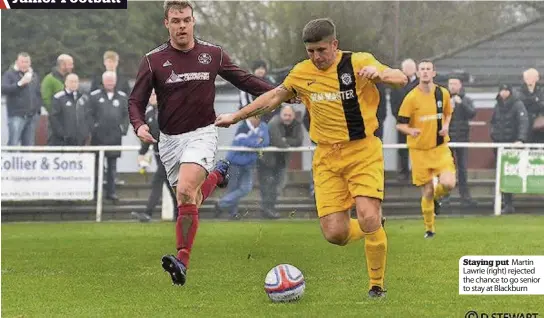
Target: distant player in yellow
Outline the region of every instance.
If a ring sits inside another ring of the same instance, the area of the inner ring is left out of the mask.
[[[414,185],[421,187],[422,191],[421,205],[425,227],[425,238],[432,238],[435,234],[435,212],[437,215],[440,205],[440,199],[448,193],[456,185],[455,168],[452,154],[448,146],[449,138],[448,133],[450,121],[453,111],[450,101],[450,95],[447,88],[434,84],[433,79],[436,74],[433,63],[429,61],[421,61],[418,66],[419,84],[407,94],[400,108],[397,129],[407,135],[407,140],[412,168],[412,180]],[[434,186],[433,179],[437,175],[439,179],[438,184]]]
[[[313,160],[313,175],[317,208],[323,235],[332,244],[342,245],[365,238],[365,247],[369,279],[369,297],[385,297],[384,282],[387,248],[387,237],[381,223],[381,203],[384,193],[384,166],[382,144],[379,138],[374,135],[378,125],[376,114],[379,101],[379,93],[375,85],[378,81],[398,85],[405,85],[408,78],[399,70],[393,70],[377,61],[372,54],[339,51],[334,22],[328,19],[317,19],[309,22],[304,28],[302,36],[309,59],[298,63],[279,87],[258,97],[255,101],[235,113],[217,116],[216,126],[226,127],[246,118],[272,111],[282,103],[296,96],[306,105],[311,117],[310,137],[317,145]],[[356,203],[357,219],[351,219],[347,211]]]

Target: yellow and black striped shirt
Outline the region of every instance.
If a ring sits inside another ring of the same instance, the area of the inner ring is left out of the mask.
[[[329,69],[322,71],[315,67],[311,60],[306,60],[297,64],[291,71],[283,83],[286,88],[293,91],[305,104],[310,114],[310,137],[315,143],[331,144],[353,140],[363,139],[367,136],[373,136],[378,126],[378,122],[376,114],[380,98],[378,90],[374,82],[356,75],[359,70],[366,66],[374,66],[381,72],[389,67],[376,60],[371,53],[355,53],[338,51],[335,62]]]

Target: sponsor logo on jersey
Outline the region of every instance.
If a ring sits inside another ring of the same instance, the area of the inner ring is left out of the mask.
[[[421,116],[419,117],[419,121],[423,122],[428,121],[434,120],[432,121],[434,121],[438,119],[442,119],[443,115],[442,117],[443,114],[434,114],[432,115],[427,115]]]
[[[210,73],[208,72],[193,72],[187,73],[177,74],[172,71],[170,77],[166,80],[166,84],[174,83],[178,83],[192,81],[205,81],[210,80]]]
[[[355,98],[355,95],[354,90],[348,90],[344,91],[333,92],[319,93],[313,93],[309,96],[312,102],[331,101],[336,101],[347,100]]]

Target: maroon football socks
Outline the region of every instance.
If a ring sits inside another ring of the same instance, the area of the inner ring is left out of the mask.
[[[178,253],[177,258],[188,268],[190,254],[197,231],[199,223],[198,210],[196,204],[183,204],[178,207],[178,216],[176,224],[176,242]]]
[[[206,200],[213,192],[217,185],[223,181],[223,176],[217,171],[212,171],[208,176],[207,178],[202,185],[201,189],[202,197],[202,201]]]

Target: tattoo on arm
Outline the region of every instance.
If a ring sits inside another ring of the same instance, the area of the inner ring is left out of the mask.
[[[264,108],[258,108],[250,112],[243,115],[241,119],[244,120],[248,118],[262,115],[268,112],[268,107],[265,106]]]
[[[285,100],[286,100],[286,95],[289,96],[290,92],[284,85],[279,86],[273,90],[273,94],[274,94],[272,98],[278,98],[280,101],[277,106],[276,103],[273,103],[268,105],[264,104],[259,106],[255,109],[249,112],[244,114],[241,116],[241,120],[245,120],[245,119],[256,116],[260,116],[264,114],[272,111],[280,104]]]

